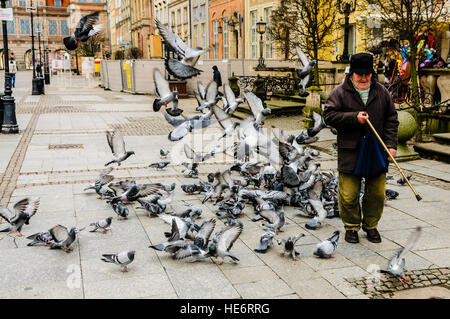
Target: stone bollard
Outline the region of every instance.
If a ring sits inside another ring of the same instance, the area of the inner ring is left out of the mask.
[[[398,132],[398,138],[397,153],[395,157],[396,161],[404,161],[411,160],[419,158],[419,154],[411,148],[409,148],[406,142],[411,139],[414,135],[418,127],[417,123],[413,116],[409,112],[405,111],[398,111],[398,119],[399,123]]]
[[[237,98],[240,94],[240,89],[238,83],[238,78],[234,75],[234,71],[232,75],[232,76],[228,78],[228,83],[231,89]]]

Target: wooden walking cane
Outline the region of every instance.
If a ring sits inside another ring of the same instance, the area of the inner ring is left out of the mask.
[[[415,195],[418,202],[419,201],[422,199],[421,197],[416,191],[413,187],[395,159],[394,158],[390,153],[388,149],[384,143],[381,138],[376,131],[369,119],[366,119],[366,121],[369,126],[376,136],[382,145],[389,156],[393,161],[399,171]]]

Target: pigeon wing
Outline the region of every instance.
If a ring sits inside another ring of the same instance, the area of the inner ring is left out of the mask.
[[[198,93],[200,94],[200,98],[203,100],[206,100],[206,90],[203,84],[199,81],[197,83]]]
[[[172,126],[177,127],[187,121],[184,119],[176,119],[168,114],[166,113],[164,113],[164,116],[167,122],[172,125]]]
[[[118,130],[117,130],[113,132],[112,137],[112,145],[113,153],[115,156],[119,156],[125,154],[126,152],[125,148],[125,144],[122,133]]]
[[[67,239],[68,235],[68,231],[67,228],[61,225],[57,225],[50,229],[49,231],[53,238],[56,242],[61,242]]]
[[[405,256],[407,252],[414,248],[421,234],[421,227],[417,227],[411,234],[408,239],[407,242],[398,257],[399,261],[400,260]]]
[[[79,29],[81,29],[80,34],[84,34],[90,31],[93,27],[93,25],[97,22],[99,15],[99,11],[92,13],[85,16],[81,18],[77,24],[76,28]]]
[[[225,129],[232,126],[233,124],[233,122],[228,114],[223,111],[224,110],[219,107],[220,106],[214,105],[212,111],[213,109],[214,114],[222,128]]]
[[[153,74],[154,81],[157,92],[160,97],[163,98],[171,94],[171,92],[168,81],[165,80],[163,76],[158,69],[154,69]]]
[[[230,105],[234,104],[236,100],[234,93],[231,88],[228,84],[225,84],[224,87],[224,91],[227,103]]]
[[[261,99],[258,98],[254,93],[250,92],[244,92],[244,95],[247,101],[252,113],[255,118],[259,117],[258,116],[264,108]]]
[[[216,220],[215,219],[211,219],[205,223],[201,228],[197,234],[194,240],[194,244],[203,249],[205,248],[214,229],[216,224]]]
[[[296,48],[297,54],[303,66],[303,68],[306,68],[309,64],[309,60],[306,55],[300,48],[301,47],[296,46]]]
[[[158,19],[155,19],[155,22],[159,30],[161,35],[166,43],[179,55],[180,55],[185,58],[186,53],[189,49],[189,48],[180,37],[175,34],[170,30],[163,25]]]
[[[262,217],[266,219],[272,224],[274,224],[278,222],[279,218],[278,214],[275,211],[271,210],[264,210],[259,213]]]
[[[218,92],[218,87],[217,82],[213,81],[211,81],[208,85],[206,89],[206,98],[207,102],[215,102]]]
[[[1,217],[7,221],[7,222],[11,224],[11,221],[15,219],[17,215],[12,212],[12,211],[5,207],[0,207],[0,217]]]
[[[240,235],[243,229],[240,225],[234,225],[236,226],[228,227],[222,231],[220,237],[218,238],[217,245],[218,250],[227,251],[229,251],[232,247],[234,243]]]

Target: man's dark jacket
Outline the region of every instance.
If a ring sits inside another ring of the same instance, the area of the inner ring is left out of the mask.
[[[213,73],[213,79],[216,83],[217,82],[218,87],[221,87],[222,85],[221,75],[219,71],[217,70],[219,69],[215,69]]]
[[[331,91],[325,104],[323,113],[326,124],[336,128],[338,132],[337,138],[338,154],[338,172],[351,174],[355,169],[358,159],[361,137],[370,131],[370,127],[366,124],[361,125],[357,121],[357,115],[360,111],[364,111],[368,113],[370,121],[388,148],[397,149],[397,134],[399,122],[392,97],[386,88],[373,78],[377,75],[373,74],[369,95],[366,105],[365,106],[359,94],[354,87],[351,79],[351,75],[347,75],[344,82]]]

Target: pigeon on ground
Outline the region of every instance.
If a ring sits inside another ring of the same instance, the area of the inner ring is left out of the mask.
[[[379,270],[380,273],[387,273],[400,279],[404,278],[403,277],[403,272],[406,261],[405,260],[405,256],[408,252],[414,248],[421,234],[422,228],[419,226],[412,232],[406,243],[404,247],[398,250],[396,254],[391,259],[386,270]]]
[[[113,202],[112,207],[114,211],[118,216],[117,220],[123,219],[127,219],[129,214],[129,208],[124,205],[120,203],[114,203]]]
[[[262,100],[253,93],[248,91],[243,93],[246,100],[255,119],[255,124],[259,127],[263,125],[267,115],[271,114],[271,109],[269,108],[264,108]]]
[[[401,178],[397,180],[397,184],[402,185],[402,186],[407,184],[407,182],[403,176]],[[408,175],[410,176],[406,176],[409,182],[410,181],[412,180],[412,175]]]
[[[136,251],[132,250],[130,251],[124,251],[119,253],[113,254],[102,254],[102,256],[101,260],[105,262],[112,263],[116,264],[120,266],[122,272],[127,272],[127,266],[134,260]]]
[[[199,193],[203,191],[205,191],[204,190],[203,186],[194,184],[183,184],[182,186],[181,184],[181,188],[185,193],[189,194],[193,194],[198,192]]]
[[[386,189],[385,192],[385,196],[386,200],[391,200],[395,199],[399,196],[399,192],[395,191],[391,189]]]
[[[319,257],[322,258],[331,258],[337,247],[337,245],[339,238],[340,231],[336,230],[331,237],[318,244],[315,251],[313,253],[314,255]]]
[[[160,149],[160,157],[163,158],[167,158],[168,154],[170,153],[170,150],[165,151],[162,149]]]
[[[114,178],[114,176],[108,174],[114,169],[111,167],[107,167],[99,173],[94,183],[90,185],[83,190],[84,191],[91,189],[94,189],[96,192],[100,197],[98,198],[108,197],[112,197],[116,196],[115,192],[112,191],[105,188],[103,188],[103,186],[111,182]]]
[[[89,232],[96,232],[98,228],[99,229],[103,231],[101,232],[106,235],[107,230],[109,230],[108,228],[111,224],[113,217],[109,217],[107,218],[90,224],[89,226],[94,226],[94,228]]]
[[[235,111],[239,104],[243,103],[245,101],[241,98],[236,98],[231,88],[228,84],[224,84],[224,91],[225,95],[226,107],[223,108],[224,112],[228,114],[232,113]]]
[[[288,239],[284,239],[278,240],[278,245],[283,244],[283,251],[280,256],[285,256],[286,252],[287,253],[292,256],[293,260],[296,261],[299,254],[295,249],[296,243],[299,239],[305,236],[302,232],[298,235],[293,237],[288,237]]]
[[[174,216],[173,216],[166,214],[161,214],[157,216],[169,225],[173,225],[173,221],[175,221],[177,227],[176,230],[178,233],[179,239],[185,239],[190,230],[194,225],[193,219],[189,218],[181,218]],[[165,236],[168,238],[172,238],[174,235],[174,230],[172,226],[172,229],[170,233],[166,231]]]
[[[200,74],[202,71],[194,67],[202,54],[208,52],[211,48],[205,50],[199,47],[191,48],[185,44],[181,38],[163,25],[158,19],[155,19],[155,23],[158,28],[161,35],[168,46],[182,58],[181,60],[175,59],[165,59],[165,66],[168,72],[173,76],[181,80],[189,79]]]
[[[225,222],[224,224],[227,226],[239,226],[243,228],[243,225],[242,221],[238,220],[239,219],[228,218]]]
[[[240,260],[230,252],[230,250],[237,239],[240,235],[242,231],[242,226],[227,226],[227,227],[218,232],[214,235],[213,242],[209,246],[209,252],[212,256],[221,258],[219,265],[223,264],[225,257],[229,257],[235,262]]]
[[[133,181],[129,182],[123,183],[123,185],[118,187],[123,187],[127,190],[121,194],[110,199],[108,202],[112,204],[119,202],[126,203],[132,202],[137,200],[140,198],[159,193],[161,189],[161,184],[157,183],[153,184],[137,184]]]
[[[167,112],[173,116],[177,116],[181,114],[184,110],[178,109],[178,91],[171,91],[167,80],[165,80],[163,76],[158,69],[154,69],[153,73],[153,77],[155,85],[155,95],[159,98],[155,98],[153,105],[153,111],[158,112],[163,105],[167,107],[169,103],[172,103],[172,109],[166,109]]]
[[[27,246],[32,246],[45,245],[49,246],[52,240],[53,240],[53,236],[51,235],[50,231],[45,231],[47,232],[39,232],[35,234],[31,235],[25,238],[33,241],[29,243],[28,242]]]
[[[9,223],[9,225],[7,228],[0,230],[0,232],[7,232],[11,233],[18,232],[18,237],[22,237],[21,230],[24,224],[28,224],[30,219],[36,212],[39,205],[39,200],[31,202],[29,198],[25,198],[15,203],[12,210],[6,207],[0,206],[0,215],[3,219]]]
[[[305,97],[309,95],[309,94],[305,89],[308,84],[312,68],[316,62],[316,60],[309,60],[304,52],[297,46],[296,45],[296,50],[299,58],[304,68],[300,70],[296,68],[296,72],[300,80],[299,87],[299,95],[303,97]]]
[[[195,116],[189,119],[176,119],[169,115],[165,113],[164,116],[167,122],[176,128],[168,134],[168,139],[171,141],[179,141],[190,132],[195,129],[200,129],[205,128],[217,122],[214,120],[204,120],[199,116]]]
[[[108,144],[110,147],[113,154],[113,160],[105,164],[105,166],[107,166],[113,163],[117,163],[119,167],[120,166],[122,161],[126,160],[129,157],[136,153],[133,151],[126,151],[125,144],[122,134],[119,130],[115,130],[114,132],[107,131],[106,133]]]
[[[305,227],[308,229],[312,229],[314,230],[319,227],[323,226],[325,219],[328,215],[320,198],[321,193],[323,188],[323,184],[321,181],[317,181],[313,187],[308,190],[308,201],[316,213],[316,215],[310,221],[306,223]]]
[[[95,12],[90,14],[86,15],[79,20],[77,24],[74,32],[71,36],[63,38],[63,42],[65,46],[68,50],[75,50],[78,46],[80,41],[85,43],[88,39],[102,31],[104,24],[95,24],[99,17],[99,12]]]
[[[148,167],[153,167],[157,169],[161,170],[167,166],[169,163],[170,165],[170,161],[162,161],[164,162],[159,162],[150,164]]]
[[[50,249],[61,249],[68,253],[72,251],[71,245],[75,242],[77,233],[85,229],[77,229],[76,227],[72,227],[69,232],[66,227],[61,225],[57,225],[52,228],[49,231],[52,236],[53,240],[50,244]]]
[[[275,233],[273,231],[269,230],[268,230],[260,236],[260,243],[258,247],[253,250],[259,253],[266,253],[269,247],[273,245],[273,238],[275,237]]]
[[[276,211],[270,210],[264,210],[260,212],[259,211],[259,216],[263,217],[265,219],[270,223],[268,224],[263,224],[261,225],[265,227],[272,230],[277,234],[279,233],[277,232],[284,232],[280,229],[284,226],[285,222],[285,218],[284,211],[282,208],[279,213],[274,212]]]

